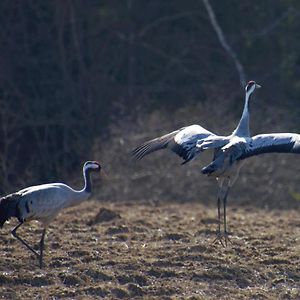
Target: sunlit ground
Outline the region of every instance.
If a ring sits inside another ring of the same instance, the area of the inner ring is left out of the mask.
[[[142,298],[172,299],[179,297],[194,299],[239,299],[243,298],[272,299],[277,298],[300,299],[300,231],[299,210],[261,210],[249,208],[228,207],[228,220],[232,243],[226,248],[213,242],[217,225],[216,220],[216,210],[196,203],[183,204],[115,203],[110,204],[91,201],[63,212],[51,225],[46,238],[45,268],[40,270],[36,259],[17,241],[9,233],[15,222],[5,225],[1,232],[0,296],[6,299],[20,299],[74,297],[83,297],[93,299],[97,297],[118,298]],[[33,244],[40,240],[40,224],[34,222],[19,231],[20,235]],[[112,211],[117,215],[103,215],[106,220],[112,217],[111,221],[103,221],[103,217],[95,218],[102,206]]]

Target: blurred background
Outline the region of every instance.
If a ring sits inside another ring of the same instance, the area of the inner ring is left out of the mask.
[[[95,198],[112,201],[132,200],[147,201],[199,201],[215,204],[215,182],[200,174],[200,168],[209,160],[208,156],[181,167],[179,158],[167,151],[158,152],[138,162],[132,160],[128,153],[142,142],[183,126],[196,123],[219,134],[230,134],[236,125],[243,109],[245,81],[254,80],[263,86],[251,99],[251,130],[253,134],[265,132],[300,132],[300,1],[294,0],[238,1],[195,0],[149,1],[142,0],[106,1],[93,0],[39,1],[21,1],[1,0],[0,6],[0,193],[5,194],[26,186],[52,181],[64,181],[80,187],[82,183],[81,168],[85,160],[97,159],[102,163],[108,174],[108,180],[94,180],[98,188]],[[242,170],[240,178],[231,192],[230,201],[243,204],[254,203],[259,206],[290,208],[300,205],[299,156],[272,154],[249,159]]]

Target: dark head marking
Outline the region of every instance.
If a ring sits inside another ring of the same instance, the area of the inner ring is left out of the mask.
[[[102,167],[101,167],[100,163],[99,163],[96,161],[88,161],[84,164],[84,168],[85,170],[89,169],[91,171],[100,171]]]
[[[261,86],[254,81],[249,81],[245,89],[246,90],[246,94],[247,93],[251,92],[249,93],[255,92],[253,91],[257,88],[261,88]]]
[[[247,83],[245,90],[246,88],[246,92],[249,92],[250,91],[252,87],[256,85],[256,82],[254,81],[249,81],[248,84]]]

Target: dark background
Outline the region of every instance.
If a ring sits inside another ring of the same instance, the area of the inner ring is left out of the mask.
[[[241,1],[237,0],[209,1],[230,50],[226,51],[216,34],[203,1],[188,0],[156,1],[135,0],[113,1],[49,1],[20,1],[2,0],[0,4],[0,189],[2,195],[25,186],[52,181],[62,181],[83,180],[79,176],[84,160],[97,159],[106,166],[111,179],[102,197],[108,199],[137,198],[144,195],[146,199],[162,197],[181,201],[195,199],[206,189],[200,183],[211,185],[199,174],[199,165],[192,163],[190,167],[179,167],[180,160],[169,153],[156,155],[140,163],[129,162],[128,152],[142,142],[180,126],[198,123],[218,133],[228,134],[234,129],[243,108],[244,83],[237,70],[232,53],[242,66],[246,81],[253,79],[263,86],[252,103],[252,133],[267,131],[300,131],[299,115],[300,77],[300,1],[292,0]],[[279,194],[273,191],[281,183],[280,189],[294,201],[298,196],[296,187],[297,163],[287,162],[285,156],[268,156],[270,163],[263,167],[264,159],[250,159],[254,168],[246,168],[245,176],[252,178],[252,189],[244,179],[240,192],[253,191],[263,177],[256,177],[269,174],[262,187],[270,186],[270,192],[260,191],[259,196]],[[276,183],[274,174],[283,174]],[[127,184],[119,183],[126,178]]]

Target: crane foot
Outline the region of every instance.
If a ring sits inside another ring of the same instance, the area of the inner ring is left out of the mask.
[[[217,232],[216,237],[213,241],[212,243],[214,244],[216,243],[220,243],[223,247],[227,247],[228,243],[228,242],[232,244],[232,241],[231,241],[227,232],[221,233],[222,232]]]

